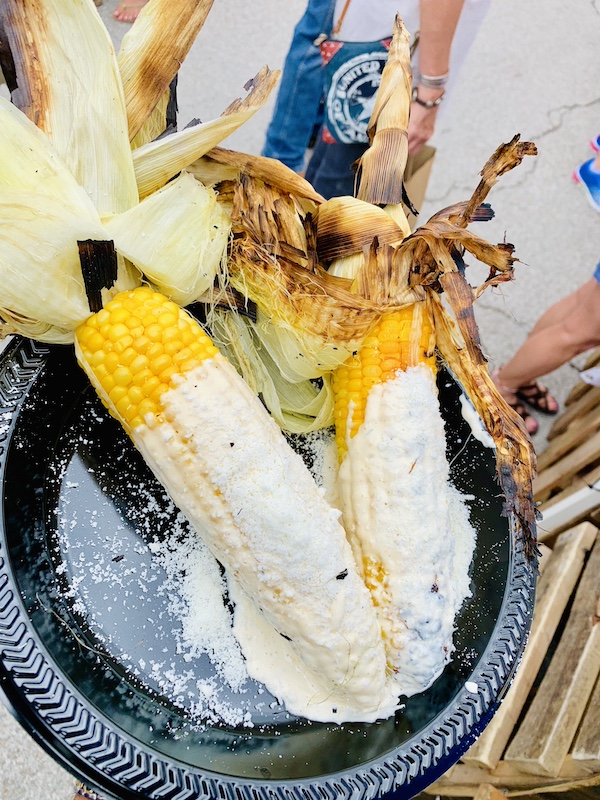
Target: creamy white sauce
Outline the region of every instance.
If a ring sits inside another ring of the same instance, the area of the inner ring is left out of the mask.
[[[460,396],[461,410],[462,417],[470,426],[472,434],[476,440],[488,448],[495,449],[495,444],[492,437],[485,428],[483,422],[469,399],[462,392]]]
[[[397,705],[397,697],[386,683],[385,652],[370,594],[359,575],[336,510],[330,507],[301,459],[292,449],[253,393],[224,358],[218,356],[185,375],[162,398],[164,425],[150,416],[133,433],[134,441],[165,488],[225,567],[229,584],[240,603],[235,626],[251,675],[280,697],[293,713],[321,721],[366,720],[389,716]],[[241,591],[253,600],[255,613],[241,600]],[[288,653],[280,664],[272,660],[279,651]],[[239,616],[250,621],[240,626]]]
[[[364,575],[372,590],[386,644],[388,664],[393,672],[390,679],[402,694],[409,696],[425,690],[441,672],[451,656],[455,615],[469,592],[468,570],[474,548],[475,534],[469,522],[468,510],[461,496],[450,484],[444,430],[433,376],[428,367],[420,366],[398,373],[395,378],[374,387],[369,394],[364,421],[356,436],[348,441],[348,453],[340,468],[339,485],[345,524],[359,567],[369,563],[382,568],[384,577]]]

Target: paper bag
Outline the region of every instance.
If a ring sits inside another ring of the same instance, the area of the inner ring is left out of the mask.
[[[406,192],[410,200],[416,209],[420,211],[425,199],[427,187],[434,161],[436,150],[433,146],[426,145],[415,155],[409,155],[404,175],[404,180]],[[406,209],[408,220],[412,230],[416,227],[417,217]]]

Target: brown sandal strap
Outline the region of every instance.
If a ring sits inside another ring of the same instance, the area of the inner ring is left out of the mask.
[[[537,381],[532,381],[531,383],[521,386],[516,392],[517,397],[526,403],[540,411],[551,414],[556,413],[555,409],[551,409],[549,406],[550,391],[542,384]]]

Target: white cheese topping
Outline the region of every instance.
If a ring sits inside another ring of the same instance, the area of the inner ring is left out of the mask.
[[[386,685],[384,648],[371,597],[359,575],[336,510],[328,505],[299,455],[294,453],[259,401],[226,360],[218,355],[185,375],[163,397],[163,424],[149,415],[145,425],[134,429],[134,441],[173,499],[225,567],[232,592],[243,607],[242,591],[253,601],[261,621],[259,634],[235,622],[250,674],[283,699],[289,711],[317,720],[369,720],[390,715],[397,702]],[[267,639],[280,644],[290,653],[286,660],[275,666],[267,649]],[[282,675],[286,663],[297,676],[289,680]],[[248,620],[253,614],[239,610]]]
[[[368,398],[364,422],[356,435],[348,443],[348,453],[340,469],[340,491],[345,525],[355,552],[356,559],[373,594],[386,644],[388,664],[398,689],[407,696],[423,691],[434,681],[450,658],[455,615],[469,592],[468,570],[474,547],[475,537],[463,498],[450,484],[444,430],[433,376],[429,367],[419,366],[397,374],[395,378],[373,387]]]

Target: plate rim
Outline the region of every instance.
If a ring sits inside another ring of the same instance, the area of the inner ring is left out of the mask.
[[[396,798],[410,798],[431,784],[461,757],[485,728],[509,687],[528,638],[533,611],[538,560],[527,562],[522,537],[517,536],[513,517],[508,518],[510,540],[507,580],[499,617],[489,641],[469,680],[477,684],[476,694],[463,686],[449,705],[420,732],[419,738],[406,741],[390,753],[353,769],[318,777],[269,780],[224,776],[169,759],[125,733],[95,708],[92,714],[75,687],[59,671],[56,664],[32,627],[13,577],[10,562],[6,554],[4,508],[0,504],[0,688],[17,720],[50,755],[79,779],[103,793],[120,799],[169,797],[175,800],[208,800],[215,797],[247,798],[251,800],[289,800],[290,796],[301,798],[323,796],[351,800],[370,800],[394,790]],[[0,426],[0,486],[4,487],[7,454],[20,409],[52,350],[50,346],[17,337],[0,354],[0,422],[9,416],[10,422]],[[102,754],[102,765],[93,762],[93,756]]]

